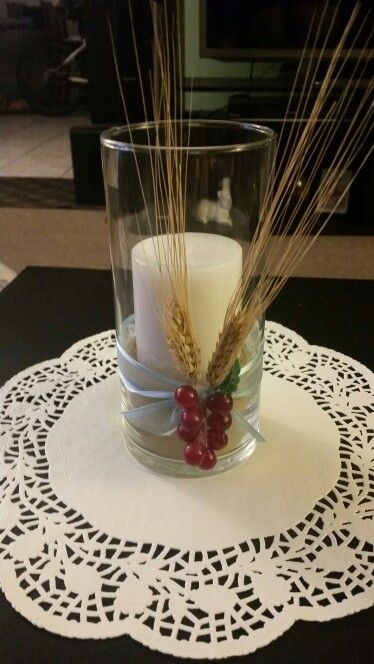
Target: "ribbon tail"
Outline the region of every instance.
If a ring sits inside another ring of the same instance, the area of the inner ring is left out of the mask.
[[[121,381],[125,388],[130,392],[137,395],[149,398],[162,399],[166,399],[170,400],[174,395],[174,393],[161,390],[143,390],[140,385],[131,381],[123,375],[123,374],[119,366],[118,369],[118,373]]]
[[[262,443],[266,442],[266,440],[255,427],[253,427],[235,408],[232,412],[233,419],[238,423],[245,432],[250,434],[258,443]]]
[[[180,409],[175,406],[174,399],[168,399],[161,402],[146,405],[122,411],[122,416],[131,424],[135,425],[140,429],[148,433],[161,436],[169,436],[175,432],[179,422],[180,416]]]

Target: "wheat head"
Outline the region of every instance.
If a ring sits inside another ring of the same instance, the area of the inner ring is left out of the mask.
[[[231,369],[242,347],[250,327],[252,318],[248,312],[241,310],[233,313],[227,321],[225,321],[224,326],[220,334],[215,350],[209,363],[206,378],[209,385],[216,387],[222,382]]]
[[[190,321],[191,319],[189,313],[184,305],[177,301],[176,297],[171,297],[165,301],[162,311],[163,326],[169,348],[176,362],[178,367],[189,382],[196,383],[199,375],[200,367],[200,350],[194,336]]]

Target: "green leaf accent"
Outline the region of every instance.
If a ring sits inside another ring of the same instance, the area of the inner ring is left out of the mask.
[[[220,390],[231,394],[231,393],[235,392],[238,386],[240,378],[240,374],[241,366],[238,357],[235,361],[231,370],[220,385],[218,386],[218,390]]]

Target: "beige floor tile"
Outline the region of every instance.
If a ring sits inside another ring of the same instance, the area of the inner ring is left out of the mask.
[[[62,167],[64,171],[71,166],[71,155],[69,134],[65,131],[63,134],[53,138],[47,142],[40,145],[31,151],[27,153],[27,158],[33,159],[36,163],[40,161],[45,164],[48,164],[54,167]]]
[[[27,129],[30,130],[31,127],[39,122],[40,122],[40,117],[35,115],[0,115],[0,137],[3,138],[8,135],[12,134],[14,136],[19,133]]]
[[[72,168],[70,168],[59,176],[62,178],[65,179],[73,179],[74,177],[73,171]]]
[[[71,161],[67,155],[62,159],[50,159],[50,163],[42,161],[40,158],[34,158],[31,154],[20,158],[15,162],[0,168],[0,177],[34,177],[57,178],[59,177],[71,167]]]
[[[0,167],[4,167],[12,164],[26,155],[36,148],[46,143],[57,135],[65,132],[65,128],[48,125],[44,126],[41,121],[36,124],[15,133],[10,132],[6,132],[1,141],[0,163]]]
[[[69,167],[71,161],[69,132],[71,127],[77,125],[85,125],[89,123],[89,116],[77,115],[59,118],[49,118],[35,115],[16,118],[12,116],[0,116],[0,169],[8,169],[0,171],[0,175],[6,176],[23,177],[32,176],[29,167],[21,162],[31,154],[45,163],[50,163],[55,159],[65,160],[61,172]],[[33,177],[57,177],[52,175],[40,168],[40,174]],[[16,167],[19,166],[19,173]],[[19,121],[18,125],[15,120]]]

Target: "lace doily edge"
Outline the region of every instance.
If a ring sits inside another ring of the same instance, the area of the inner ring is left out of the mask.
[[[15,610],[35,626],[68,638],[86,639],[91,638],[97,640],[117,637],[126,634],[153,650],[186,658],[192,655],[186,653],[186,645],[184,641],[173,641],[173,649],[169,648],[170,638],[156,635],[141,623],[132,624],[128,630],[124,629],[126,623],[105,626],[107,634],[97,634],[98,627],[94,624],[70,623],[68,629],[61,629],[61,622],[57,616],[48,615],[26,596],[21,593],[15,601],[13,582],[10,578],[9,587],[3,579],[2,590],[7,600]],[[298,620],[324,622],[349,616],[357,612],[372,607],[374,600],[370,592],[350,599],[348,607],[344,603],[330,607],[327,614],[321,608],[299,607],[294,612],[289,609],[286,614],[279,614],[279,619],[274,622],[266,635],[261,631],[261,639],[252,634],[248,637],[241,637],[237,642],[195,643],[193,658],[198,659],[205,658],[209,659],[248,654],[267,645],[284,634]],[[114,334],[114,329],[109,329],[77,341],[64,351],[59,357],[47,360],[28,367],[9,379],[0,389],[0,397],[17,382],[36,370],[66,361],[85,345]],[[353,361],[359,370],[371,380],[373,372],[356,360],[335,350],[311,344],[300,335],[280,324],[267,321],[267,328],[274,326],[288,338],[292,332],[292,338],[298,346],[305,346],[309,349],[317,348],[319,353],[324,350],[345,361]]]
[[[318,610],[299,607],[297,611],[279,615],[279,620],[274,621],[265,638],[263,633],[257,639],[253,634],[248,638],[242,637],[236,642],[231,641],[226,643],[194,643],[194,654],[186,652],[186,643],[182,641],[173,641],[173,648],[170,650],[170,638],[156,635],[145,625],[138,623],[129,630],[124,629],[124,623],[108,626],[107,634],[96,634],[98,626],[85,624],[83,628],[81,623],[71,623],[71,629],[66,630],[62,629],[57,616],[46,615],[42,609],[35,607],[35,603],[25,595],[20,594],[19,603],[10,598],[3,585],[1,589],[12,608],[36,627],[66,638],[72,638],[82,640],[89,639],[100,640],[125,636],[129,636],[151,650],[188,659],[221,659],[233,656],[241,656],[252,653],[279,638],[293,626],[297,620],[302,620],[308,622],[326,622],[347,617],[373,606],[374,600],[369,594],[359,595],[351,599],[347,610],[342,610],[344,604],[336,605],[329,615],[318,614]],[[35,613],[40,613],[40,621],[35,617]]]
[[[109,329],[83,338],[75,342],[70,346],[60,355],[29,366],[17,373],[6,381],[0,388],[0,398],[16,383],[37,370],[41,370],[46,367],[50,367],[68,360],[70,355],[73,355],[85,345],[91,342],[93,343],[103,337],[104,338],[109,335],[115,335],[115,329]]]
[[[316,349],[318,352],[325,351],[330,355],[332,355],[336,358],[341,360],[345,363],[350,362],[354,362],[357,367],[365,376],[369,382],[374,379],[374,371],[356,359],[335,349],[311,343],[298,333],[275,321],[270,321],[265,321],[265,334],[267,327],[271,327],[273,325],[287,336],[291,332],[298,346],[305,346],[309,349]]]

